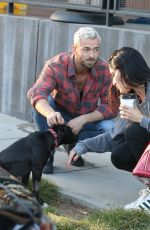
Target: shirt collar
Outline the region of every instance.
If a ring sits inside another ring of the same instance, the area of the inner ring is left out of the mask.
[[[74,55],[75,54],[71,53],[69,62],[68,67],[68,77],[75,76],[76,75],[76,71],[74,61]],[[95,66],[91,69],[90,74],[91,72],[91,76],[92,75],[96,77],[97,77],[97,72]]]

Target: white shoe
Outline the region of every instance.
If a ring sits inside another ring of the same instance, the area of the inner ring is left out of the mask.
[[[124,209],[127,210],[143,210],[150,211],[150,190],[148,189],[144,189],[142,190],[141,190],[139,194],[140,196],[137,200],[131,203],[124,206]]]

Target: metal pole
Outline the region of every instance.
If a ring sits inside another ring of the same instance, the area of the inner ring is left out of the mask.
[[[10,2],[9,1],[7,8],[7,14],[13,14],[14,3]]]
[[[110,4],[110,0],[107,0],[107,5],[106,18],[106,26],[109,26],[109,12]]]
[[[114,0],[114,3],[113,10],[116,10],[117,8],[117,0]]]

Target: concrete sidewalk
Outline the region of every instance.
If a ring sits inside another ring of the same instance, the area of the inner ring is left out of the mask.
[[[55,183],[59,186],[62,193],[70,197],[75,201],[79,201],[80,203],[85,204],[98,209],[105,208],[111,208],[122,207],[126,204],[130,202],[135,200],[138,196],[139,190],[143,188],[143,185],[133,176],[129,173],[117,169],[111,164],[110,157],[110,153],[96,154],[98,153],[88,153],[83,156],[85,160],[85,166],[81,168],[73,167],[68,170],[66,166],[67,155],[64,151],[63,147],[59,147],[55,154],[54,171],[54,175],[43,175],[43,177]],[[0,114],[0,151],[2,150],[17,140],[25,136],[34,131],[34,127],[33,124],[27,122],[4,114]]]

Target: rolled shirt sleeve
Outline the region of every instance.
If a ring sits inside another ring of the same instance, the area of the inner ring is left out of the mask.
[[[34,107],[37,101],[41,99],[47,99],[50,94],[54,89],[56,84],[55,75],[52,68],[51,68],[50,64],[50,60],[46,62],[42,71],[39,77],[33,87],[29,89],[27,93],[27,97],[30,101],[31,105]]]

